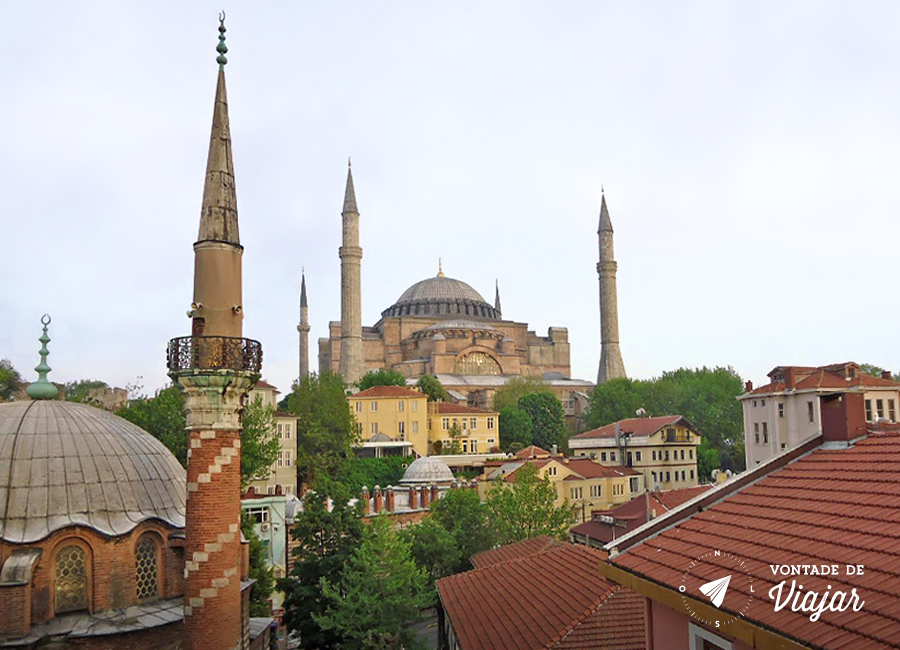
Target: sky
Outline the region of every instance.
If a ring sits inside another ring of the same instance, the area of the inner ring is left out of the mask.
[[[628,375],[645,379],[679,367],[728,365],[758,384],[775,365],[815,365],[852,360],[899,369],[897,259],[900,152],[900,4],[889,2],[696,2],[366,1],[238,3],[189,2],[2,3],[0,12],[0,354],[33,380],[42,313],[51,314],[51,380],[100,379],[112,385],[140,384],[148,394],[166,385],[165,346],[170,338],[189,334],[193,261],[215,89],[218,12],[225,8],[229,62],[226,71],[244,266],[244,335],[264,344],[264,377],[285,391],[298,373],[299,278],[306,268],[311,324],[311,367],[317,366],[315,342],[340,315],[340,218],[348,157],[352,157],[361,228],[363,323],[371,326],[409,285],[436,274],[440,257],[447,275],[467,282],[492,303],[495,278],[499,283],[504,316],[545,335],[549,326],[569,328],[572,376],[594,380],[600,352],[596,230],[603,186],[615,230],[621,348]]]

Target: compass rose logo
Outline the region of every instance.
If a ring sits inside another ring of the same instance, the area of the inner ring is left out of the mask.
[[[720,608],[723,601],[730,581],[732,576],[730,574],[726,576],[700,586],[699,589],[703,595],[708,596],[715,607]]]
[[[727,551],[712,550],[695,558],[683,573],[681,583],[678,587],[686,613],[694,620],[714,628],[724,627],[746,614],[754,595],[753,577],[748,571],[745,560]]]

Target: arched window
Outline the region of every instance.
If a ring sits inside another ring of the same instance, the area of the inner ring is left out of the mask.
[[[137,598],[142,601],[158,597],[158,546],[152,535],[144,534],[140,538],[135,548],[135,567]]]
[[[55,571],[55,610],[57,614],[67,612],[88,609],[88,591],[87,558],[85,550],[81,546],[73,544],[62,548],[56,556]]]
[[[501,375],[501,369],[497,362],[489,355],[483,352],[475,351],[458,358],[455,365],[455,374],[470,375]]]

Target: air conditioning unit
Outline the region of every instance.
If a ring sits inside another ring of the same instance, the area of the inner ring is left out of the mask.
[[[260,525],[261,532],[268,532],[270,528],[270,524],[267,522],[263,523]]]

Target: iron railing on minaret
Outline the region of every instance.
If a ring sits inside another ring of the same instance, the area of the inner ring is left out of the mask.
[[[262,347],[260,342],[248,338],[217,336],[187,336],[171,339],[168,344],[167,353],[167,365],[170,372],[177,372],[195,369],[208,370],[226,369],[260,373],[262,365]]]

